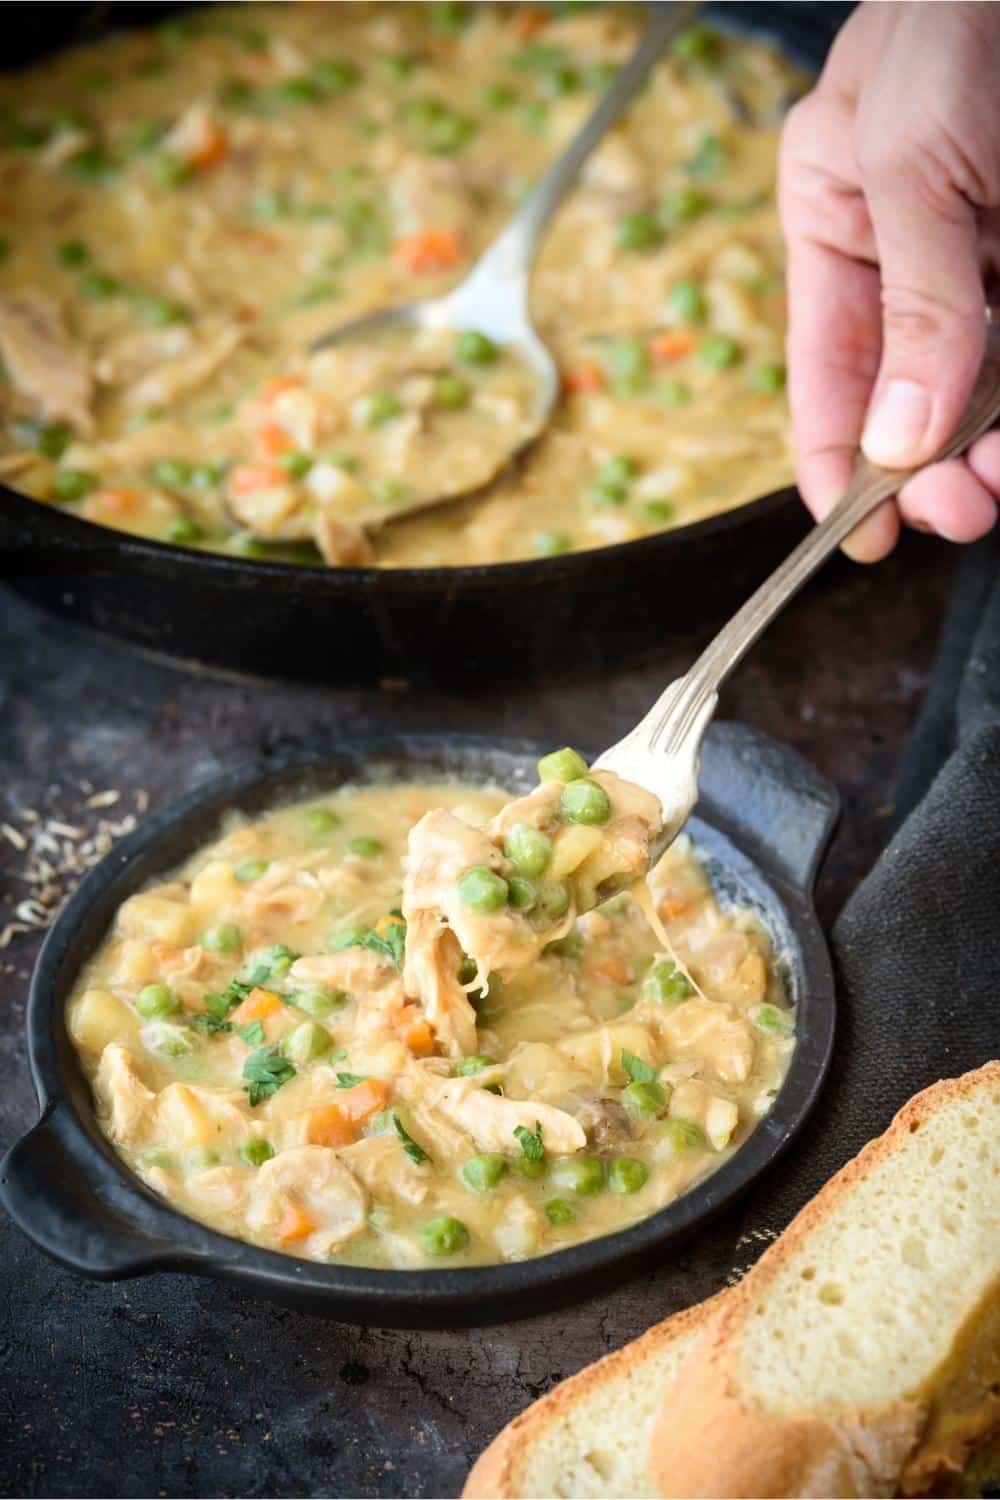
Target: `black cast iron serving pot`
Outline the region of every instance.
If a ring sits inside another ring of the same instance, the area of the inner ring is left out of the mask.
[[[591,669],[612,668],[662,639],[664,632],[716,619],[762,580],[805,530],[806,517],[792,490],[782,490],[720,516],[620,545],[561,557],[487,566],[392,570],[307,567],[191,551],[118,533],[29,500],[0,484],[0,576],[24,596],[65,617],[149,650],[227,670],[328,680],[438,682],[564,669],[570,640],[575,661]],[[99,35],[103,27],[147,21],[171,6],[71,4],[41,8],[17,4],[18,25],[4,37],[7,64],[20,64],[69,42]],[[774,36],[795,61],[818,69],[849,6],[817,3],[745,3],[709,7],[729,25]]]
[[[478,784],[493,781],[517,794],[534,786],[539,745],[432,736],[401,737],[336,746],[314,761],[296,760],[232,773],[147,821],[86,878],[54,926],[40,954],[28,1004],[28,1042],[41,1119],[10,1151],[0,1169],[0,1202],[37,1246],[80,1274],[110,1280],[167,1269],[217,1277],[263,1296],[322,1314],[369,1325],[443,1327],[513,1318],[606,1288],[610,1279],[651,1263],[744,1192],[788,1147],[818,1095],[830,1057],[835,1022],[831,965],[812,905],[813,880],[839,810],[836,792],[798,756],[744,727],[725,725],[712,728],[705,743],[699,815],[688,825],[721,901],[750,906],[769,930],[795,1007],[797,1040],[788,1074],[772,1109],[733,1158],[682,1198],[631,1228],[535,1259],[493,1266],[415,1271],[373,1270],[294,1259],[221,1235],[172,1210],[123,1164],[98,1128],[91,1096],[64,1025],[65,1006],[80,969],[103,939],[119,906],[135,889],[164,876],[214,835],[223,812],[236,808],[253,816],[278,803],[359,781],[442,778]]]

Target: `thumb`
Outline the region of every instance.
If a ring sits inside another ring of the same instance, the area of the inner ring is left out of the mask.
[[[866,190],[881,270],[883,339],[881,364],[861,439],[864,452],[872,462],[891,468],[908,468],[929,460],[955,429],[976,377],[985,347],[985,299],[978,255],[978,233],[974,207],[955,189],[939,184],[932,190],[927,180],[929,153],[875,173]]]

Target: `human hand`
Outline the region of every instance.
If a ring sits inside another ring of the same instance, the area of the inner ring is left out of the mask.
[[[911,467],[929,458],[953,432],[973,386],[985,346],[984,273],[1000,266],[1000,6],[971,3],[875,3],[865,0],[839,34],[817,87],[790,112],[781,141],[779,204],[788,248],[789,388],[801,495],[817,519],[825,515],[844,490],[859,440],[870,461],[890,467]],[[852,534],[844,549],[858,561],[874,561],[892,551],[902,520],[955,541],[974,541],[994,525],[1000,493],[1000,430],[980,439],[963,459],[935,465],[907,483]]]

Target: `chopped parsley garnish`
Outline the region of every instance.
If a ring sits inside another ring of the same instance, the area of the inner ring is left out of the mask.
[[[621,1054],[621,1066],[632,1082],[651,1083],[656,1080],[656,1070],[636,1055],[623,1047]]]
[[[397,970],[401,969],[405,949],[406,923],[394,913],[390,914],[395,918],[383,935],[372,929],[350,926],[335,935],[329,944],[331,951],[341,951],[352,946],[359,946],[388,958]]]
[[[393,1114],[392,1119],[395,1131],[402,1144],[404,1151],[410,1160],[419,1165],[430,1161],[430,1157],[409,1134],[403,1125],[398,1114]]]
[[[237,1029],[237,1035],[252,1047],[259,1047],[265,1041],[265,1032],[261,1021],[257,1019]]]
[[[336,1074],[338,1089],[350,1089],[364,1082],[367,1075],[358,1075],[347,1072],[341,1071]]]
[[[281,1053],[277,1044],[270,1044],[251,1052],[244,1063],[243,1077],[247,1082],[247,1090],[250,1107],[254,1107],[263,1100],[272,1097],[280,1087],[295,1075],[296,1069]]]
[[[540,1161],[544,1154],[544,1147],[542,1137],[542,1128],[540,1122],[536,1121],[535,1132],[531,1132],[524,1126],[516,1126],[513,1133],[521,1145],[524,1158],[530,1161]]]

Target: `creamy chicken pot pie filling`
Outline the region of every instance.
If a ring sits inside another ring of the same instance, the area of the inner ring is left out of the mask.
[[[628,6],[507,6],[489,4],[212,6],[61,54],[0,82],[0,169],[6,227],[0,240],[0,476],[28,494],[110,527],[190,546],[294,560],[418,567],[502,561],[624,541],[724,510],[788,482],[791,466],[783,382],[783,261],[773,192],[778,124],[804,80],[768,44],[692,29],[662,61],[628,115],[594,154],[546,238],[533,282],[533,313],[563,372],[564,399],[545,438],[478,498],[368,534],[365,523],[391,516],[425,484],[453,494],[477,483],[491,444],[523,425],[531,398],[524,370],[477,329],[462,330],[394,366],[383,348],[303,354],[310,339],[356,314],[443,291],[464,275],[583,118],[636,41],[640,23]]]
[[[668,1204],[738,1149],[777,1095],[793,1046],[793,1021],[765,934],[745,910],[720,910],[694,850],[682,836],[639,886],[660,821],[654,797],[561,751],[541,761],[542,785],[511,804],[501,790],[450,784],[359,785],[232,825],[167,882],[129,898],[76,986],[68,1010],[69,1030],[95,1094],[101,1125],[127,1163],[173,1206],[225,1233],[307,1258],[400,1269],[519,1260],[620,1229]]]

